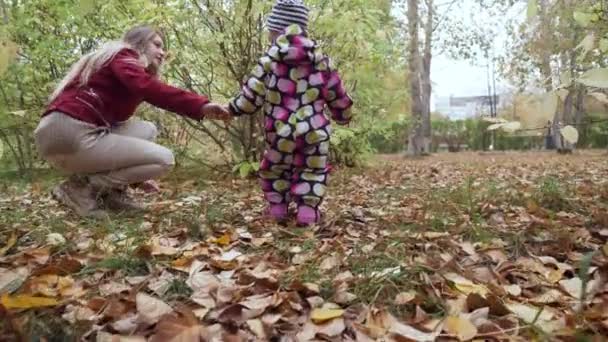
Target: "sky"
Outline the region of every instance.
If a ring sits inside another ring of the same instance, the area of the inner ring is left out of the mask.
[[[488,94],[486,61],[481,61],[473,62],[452,59],[446,55],[440,55],[434,54],[431,67],[431,79],[433,83],[432,103],[438,97],[461,96],[479,96]],[[506,40],[506,33],[502,24],[509,18],[515,18],[519,20],[525,20],[525,9],[521,7],[515,7],[503,16],[495,18],[484,18],[488,23],[500,29],[496,37],[494,49],[496,54],[500,54],[504,49],[504,44]],[[450,8],[450,15],[460,17],[466,25],[472,24],[474,20],[479,20],[479,10],[477,10],[473,0],[457,0],[458,2]],[[497,76],[497,93],[509,89],[509,85]],[[395,8],[393,12],[398,18],[405,18],[406,13],[404,8]],[[437,3],[444,3],[448,0],[436,0]]]

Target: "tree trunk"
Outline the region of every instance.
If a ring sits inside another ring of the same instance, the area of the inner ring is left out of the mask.
[[[579,133],[579,143],[577,143],[578,147],[587,142],[587,131],[588,125],[583,125],[583,121],[585,113],[584,108],[584,104],[585,88],[579,85],[577,87],[576,98],[574,104],[574,122]]]
[[[9,22],[9,17],[7,5],[4,0],[0,0],[0,11],[2,14],[2,20],[4,25],[7,25]]]
[[[551,29],[551,20],[549,12],[548,0],[540,0],[539,4],[540,8],[540,30],[541,38],[545,45],[553,41]],[[547,92],[551,92],[553,88],[552,84],[551,55],[551,50],[548,46],[544,46],[541,53],[542,55],[541,59],[540,72],[541,74],[543,87]]]
[[[423,58],[422,56],[421,81],[421,87],[422,91],[421,100],[423,108],[422,123],[422,127],[424,139],[424,153],[430,153],[431,135],[431,127],[430,104],[432,88],[431,79],[430,77],[431,73],[432,47],[434,8],[433,0],[426,0],[427,10],[427,16],[424,29],[424,37],[425,35]]]
[[[409,46],[409,56],[408,60],[409,66],[409,74],[411,102],[412,128],[409,135],[408,142],[408,155],[421,155],[424,151],[424,135],[422,123],[423,121],[423,105],[421,99],[420,74],[421,61],[419,49],[418,28],[419,23],[418,8],[418,0],[407,0],[408,10],[407,16],[408,20]]]

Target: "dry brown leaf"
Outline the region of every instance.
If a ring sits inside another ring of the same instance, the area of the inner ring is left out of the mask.
[[[341,304],[345,305],[350,303],[356,300],[357,296],[354,294],[344,290],[340,290],[334,294],[333,301],[339,304]]]
[[[340,273],[334,277],[333,282],[337,284],[342,283],[347,283],[355,279],[354,275],[349,271],[345,271],[345,272]]]
[[[1,256],[5,255],[7,251],[15,245],[17,241],[17,236],[15,232],[13,232],[7,241],[5,245],[1,248],[0,249],[0,256]]]
[[[467,242],[462,242],[459,244],[463,251],[469,255],[472,256],[477,254],[475,250],[475,248],[471,242],[465,241]]]
[[[345,326],[344,319],[340,317],[341,318],[336,318],[324,323],[318,324],[316,327],[316,333],[324,335],[330,337],[334,337],[338,336],[342,334],[346,327]]]
[[[248,320],[246,323],[250,330],[254,333],[257,338],[262,339],[266,339],[267,337],[266,332],[264,328],[264,326],[261,320],[259,319],[256,319],[252,320]]]
[[[96,342],[146,342],[147,340],[145,337],[141,336],[125,336],[115,335],[102,331],[100,331],[97,335]]]
[[[246,298],[244,302],[243,300],[240,304],[249,309],[260,309],[264,311],[278,301],[276,297],[272,295],[268,295],[262,294],[264,295],[256,295]]]
[[[572,297],[576,299],[580,299],[582,294],[583,289],[583,285],[582,280],[578,277],[577,277],[565,280],[558,281],[561,288],[565,291]]]
[[[334,256],[330,256],[330,257],[324,259],[319,267],[320,270],[327,271],[332,269],[340,265],[340,260],[338,257]]]
[[[180,312],[180,315],[169,315],[164,317],[156,326],[154,335],[150,338],[149,342],[191,342],[208,341],[208,333],[207,329],[199,324],[195,316],[190,312]]]
[[[565,299],[563,294],[558,290],[554,289],[551,289],[537,296],[530,299],[531,304],[532,303],[539,304],[545,304],[560,303],[564,302]]]
[[[520,286],[518,285],[503,285],[503,289],[510,295],[516,297],[520,296],[522,292],[522,290]]]
[[[99,291],[102,296],[107,296],[124,292],[128,291],[132,288],[131,287],[124,284],[113,281],[112,282],[106,283],[99,286]]]
[[[136,314],[132,314],[124,318],[116,321],[111,324],[112,328],[121,334],[125,335],[129,335],[133,334],[139,325],[138,321],[138,317]]]
[[[150,325],[157,323],[162,316],[173,312],[173,309],[167,304],[161,300],[157,298],[153,297],[141,292],[136,295],[136,300],[137,312],[139,313],[141,321]]]
[[[0,294],[8,293],[9,294],[15,292],[26,280],[30,273],[28,269],[24,267],[21,267],[14,270],[0,269]]]
[[[394,320],[389,328],[389,332],[394,335],[395,335],[415,341],[435,341],[440,331],[438,331],[431,333],[426,333],[407,325]]]
[[[415,299],[416,295],[416,292],[412,291],[407,291],[409,292],[403,292],[396,295],[395,300],[395,304],[400,305],[404,305],[410,302]]]
[[[167,292],[171,285],[171,283],[177,278],[173,274],[165,270],[159,278],[153,279],[149,282],[147,287],[157,295],[162,296]]]
[[[94,311],[87,307],[81,306],[76,306],[69,304],[66,308],[62,318],[72,324],[76,324],[76,322],[85,321],[93,321],[99,318]]]

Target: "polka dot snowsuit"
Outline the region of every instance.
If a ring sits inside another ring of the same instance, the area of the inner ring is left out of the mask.
[[[321,203],[325,194],[327,182],[329,142],[331,131],[330,121],[324,111],[326,107],[330,110],[332,118],[339,124],[347,124],[350,120],[350,109],[353,102],[346,93],[338,73],[332,69],[329,58],[316,50],[315,42],[306,37],[298,25],[292,25],[278,38],[254,68],[251,76],[244,84],[241,93],[230,102],[230,109],[234,115],[253,114],[263,106],[265,115],[265,132],[266,148],[260,167],[261,186],[266,200],[272,204],[288,204],[292,198],[299,206],[308,206],[316,210]]]

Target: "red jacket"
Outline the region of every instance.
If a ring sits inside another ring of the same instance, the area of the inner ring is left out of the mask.
[[[138,53],[130,49],[123,49],[106,65],[92,75],[87,85],[80,87],[77,80],[69,84],[49,105],[43,115],[56,111],[62,112],[79,120],[101,126],[110,126],[130,118],[139,104],[145,101],[157,107],[182,115],[197,119],[202,119],[201,110],[202,106],[209,102],[206,97],[164,84],[153,75],[149,74],[138,62],[139,57]]]

